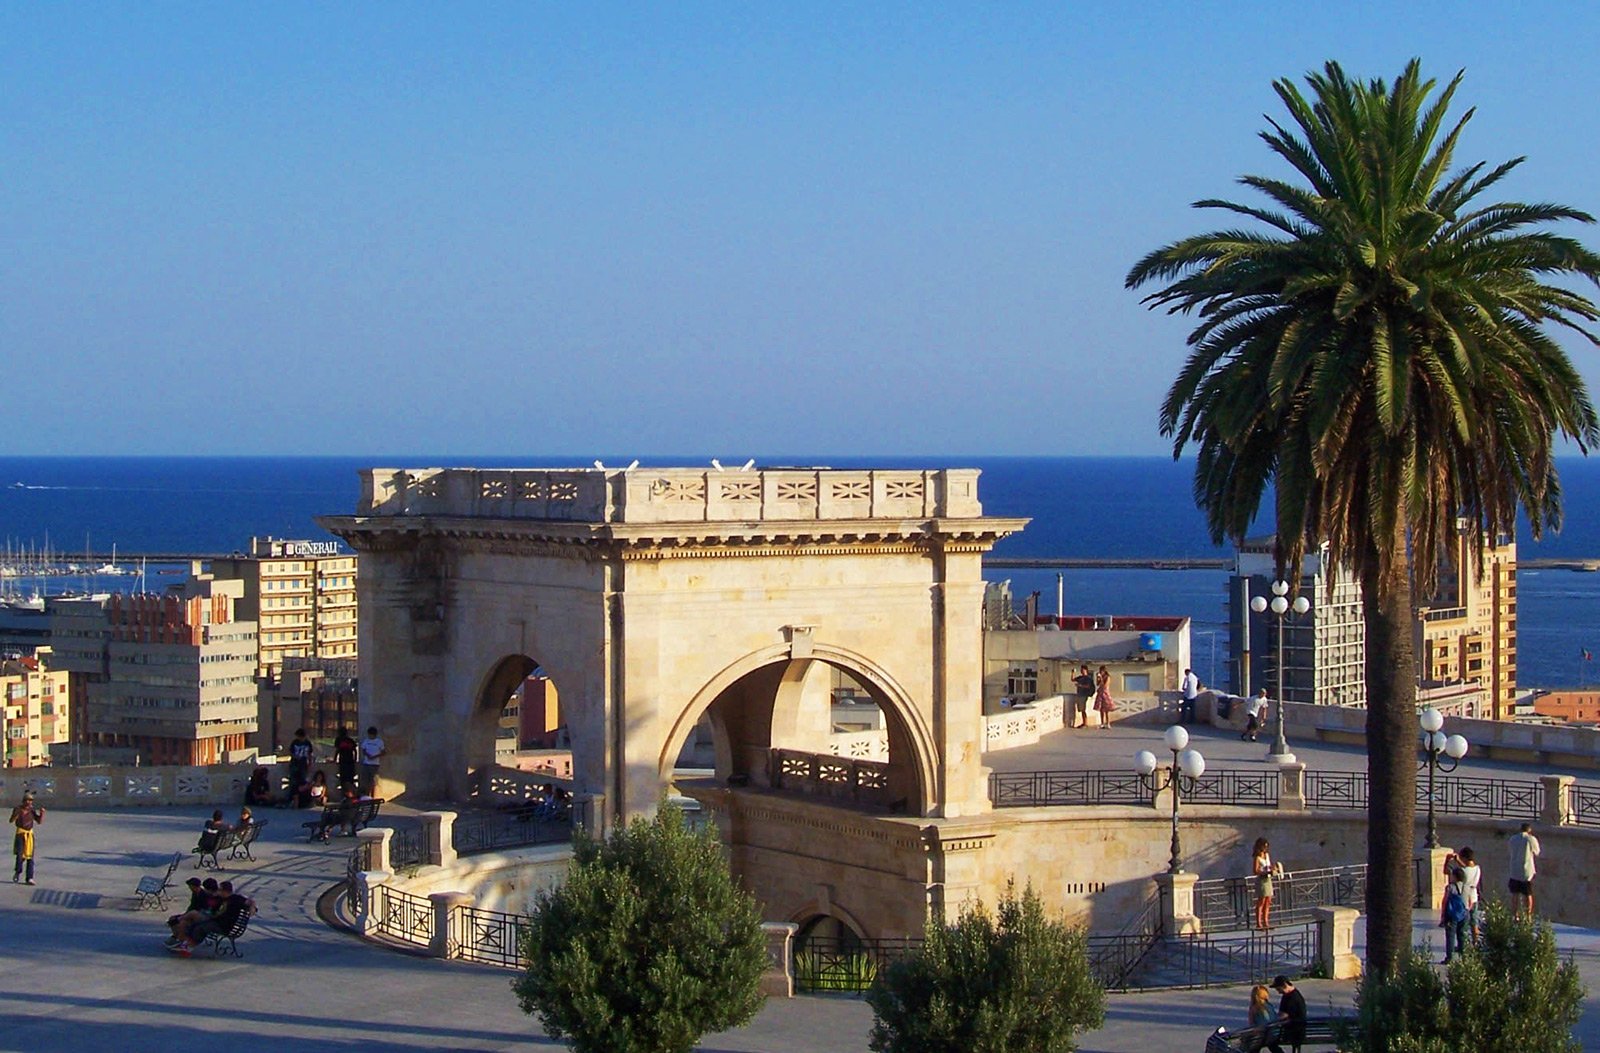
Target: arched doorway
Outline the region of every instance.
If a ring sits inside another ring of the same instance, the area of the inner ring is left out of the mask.
[[[926,730],[915,722],[915,711],[891,678],[861,658],[839,650],[819,647],[801,658],[785,653],[749,656],[729,669],[702,690],[680,719],[662,759],[662,776],[668,779],[696,724],[709,725],[714,744],[715,779],[729,785],[751,785],[826,798],[831,802],[878,812],[923,815],[933,794],[932,755]]]
[[[524,795],[547,785],[570,793],[572,769],[570,742],[561,708],[560,695],[554,679],[538,661],[527,654],[514,654],[498,660],[484,680],[467,721],[465,745],[468,785],[474,787],[476,796],[482,796],[482,773],[518,771],[533,774]],[[518,796],[505,778],[500,778],[499,796]]]

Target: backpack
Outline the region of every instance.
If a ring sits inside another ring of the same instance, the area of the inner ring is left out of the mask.
[[[1463,895],[1454,886],[1448,890],[1445,900],[1443,914],[1445,921],[1449,924],[1461,924],[1469,918]]]

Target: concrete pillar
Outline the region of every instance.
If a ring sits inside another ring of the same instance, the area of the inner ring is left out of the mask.
[[[792,942],[800,927],[794,923],[762,922],[761,927],[766,939],[766,947],[769,961],[767,970],[763,973],[760,981],[762,993],[769,997],[794,997],[794,978],[792,966]]]
[[[1158,874],[1155,879],[1161,891],[1163,931],[1167,936],[1202,932],[1202,924],[1194,910],[1194,888],[1199,878],[1196,874],[1183,872]]]
[[[1354,927],[1360,911],[1347,907],[1316,907],[1314,911],[1318,927],[1318,960],[1325,978],[1339,980],[1360,978],[1363,964],[1353,951]]]
[[[1448,847],[1441,847],[1422,851],[1416,856],[1417,863],[1421,870],[1419,874],[1421,909],[1428,910],[1437,910],[1442,902],[1449,878],[1443,873],[1444,860],[1455,850]]]
[[[418,817],[421,823],[424,858],[423,863],[440,866],[454,865],[457,857],[453,842],[453,824],[457,814],[452,811],[421,812]]]
[[[1555,826],[1572,824],[1573,820],[1572,791],[1575,781],[1574,776],[1560,775],[1544,775],[1540,777],[1543,788],[1543,802],[1539,819],[1542,824]]]
[[[438,958],[452,958],[456,943],[452,938],[451,922],[454,908],[458,906],[471,906],[475,901],[475,897],[468,893],[457,891],[445,891],[430,894],[429,898],[433,909],[433,932],[429,947],[429,955]]]
[[[1305,778],[1306,764],[1299,762],[1280,765],[1279,770],[1279,809],[1304,811],[1307,806],[1305,791]]]
[[[359,853],[358,861],[362,870],[371,871],[391,871],[390,858],[390,843],[393,836],[393,830],[388,828],[366,828],[357,832],[358,849]]]
[[[579,793],[574,796],[572,807],[574,825],[582,828],[595,838],[603,838],[606,833],[606,795],[598,793]]]
[[[375,902],[375,891],[391,879],[392,873],[385,870],[367,870],[356,873],[355,920],[357,931],[364,936],[376,932],[381,920],[380,913]]]

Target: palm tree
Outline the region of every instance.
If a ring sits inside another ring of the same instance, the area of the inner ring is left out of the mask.
[[[1306,184],[1248,175],[1239,181],[1271,199],[1266,208],[1205,199],[1195,207],[1226,210],[1251,222],[1175,242],[1144,257],[1126,277],[1129,289],[1160,282],[1144,303],[1197,317],[1187,361],[1167,395],[1159,421],[1177,456],[1192,442],[1197,452],[1194,492],[1216,542],[1242,540],[1271,483],[1274,491],[1279,577],[1292,581],[1308,544],[1327,541],[1333,564],[1358,577],[1364,590],[1369,771],[1368,910],[1369,969],[1387,973],[1410,944],[1416,750],[1413,590],[1430,595],[1460,518],[1480,529],[1467,531],[1481,571],[1483,538],[1513,533],[1519,508],[1527,513],[1534,537],[1561,524],[1560,488],[1551,448],[1558,431],[1586,453],[1600,432],[1584,383],[1549,331],[1561,325],[1594,343],[1595,304],[1546,278],[1600,278],[1600,257],[1548,229],[1552,223],[1594,221],[1588,214],[1554,204],[1478,203],[1523,160],[1451,170],[1456,145],[1472,111],[1444,129],[1461,73],[1436,98],[1414,59],[1394,83],[1352,81],[1335,62],[1306,77],[1309,99],[1287,78],[1273,84],[1292,122],[1271,121],[1261,138]]]

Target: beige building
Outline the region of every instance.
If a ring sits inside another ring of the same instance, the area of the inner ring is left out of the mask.
[[[252,538],[250,554],[211,560],[210,571],[215,578],[239,580],[245,585],[239,608],[240,617],[258,622],[257,676],[271,684],[278,681],[288,658],[321,658],[351,660],[357,659],[356,557],[336,542],[294,541],[271,538]]]
[[[244,751],[257,728],[257,699],[255,679],[256,624],[236,617],[241,584],[198,575],[164,594],[111,595],[102,610],[102,680],[87,683],[84,727],[91,744],[135,749],[142,763],[194,765],[222,763]]]
[[[1481,576],[1469,543],[1467,523],[1459,524],[1459,537],[1452,565],[1441,568],[1439,590],[1432,603],[1418,607],[1417,644],[1418,670],[1426,684],[1472,683],[1484,688],[1490,710],[1482,715],[1495,719],[1511,719],[1516,701],[1516,646],[1517,630],[1516,545],[1510,537],[1501,537],[1496,544],[1484,546]]]
[[[0,664],[0,697],[3,701],[5,731],[4,768],[25,768],[49,763],[50,745],[67,742],[71,707],[67,672],[50,668],[51,648],[38,646],[33,657],[10,658]]]
[[[984,636],[983,710],[986,715],[1002,712],[1011,706],[1057,695],[1072,697],[1077,692],[1073,681],[1080,665],[1088,665],[1092,673],[1104,666],[1110,675],[1110,694],[1120,703],[1133,703],[1132,710],[1142,710],[1155,704],[1161,692],[1179,689],[1184,669],[1190,666],[1190,620],[1183,617],[1135,616],[1045,616],[1035,628],[985,629]]]

